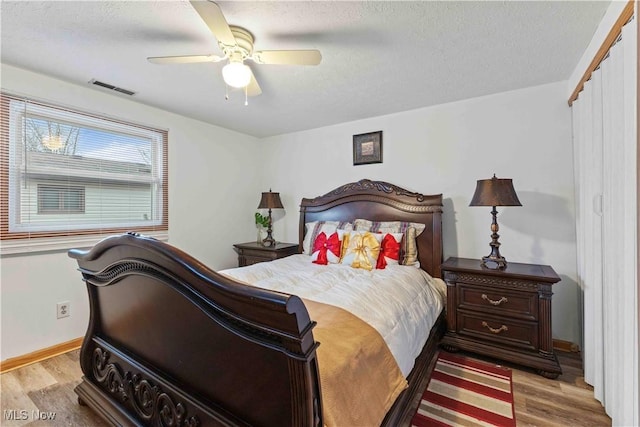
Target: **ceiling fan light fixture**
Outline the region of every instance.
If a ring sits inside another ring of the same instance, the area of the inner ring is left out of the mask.
[[[223,67],[222,72],[223,78],[226,84],[232,87],[237,88],[243,88],[247,86],[250,82],[251,78],[251,71],[249,67],[241,62],[234,61],[229,63]]]

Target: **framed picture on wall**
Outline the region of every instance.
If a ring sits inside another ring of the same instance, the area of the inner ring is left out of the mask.
[[[378,131],[369,133],[354,135],[353,138],[353,165],[359,165],[377,163],[382,163],[382,131]]]

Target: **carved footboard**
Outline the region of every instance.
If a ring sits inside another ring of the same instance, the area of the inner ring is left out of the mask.
[[[105,239],[89,251],[71,250],[68,255],[77,261],[88,289],[91,317],[81,353],[83,382],[75,389],[81,402],[88,405],[114,425],[197,426],[239,425],[272,426],[322,426],[322,413],[316,357],[316,345],[312,332],[314,326],[302,301],[297,297],[246,286],[219,275],[178,249],[153,239],[130,234]]]

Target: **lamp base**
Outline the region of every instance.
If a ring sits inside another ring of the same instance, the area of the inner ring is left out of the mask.
[[[262,245],[265,247],[274,247],[276,246],[276,242],[272,235],[272,223],[271,208],[269,208],[268,213],[268,223],[267,234],[266,238],[262,240]]]
[[[498,235],[499,228],[497,220],[497,211],[494,205],[491,212],[492,216],[491,232],[492,230],[491,238],[492,240],[489,245],[491,248],[491,253],[487,256],[483,257],[481,265],[485,268],[497,270],[504,269],[508,266],[505,258],[501,256],[499,249],[500,245],[499,240],[499,233]]]
[[[481,262],[482,267],[490,269],[499,270],[506,269],[507,265],[507,262],[505,258],[501,256],[497,257],[490,255],[482,258],[482,264]]]
[[[267,247],[274,247],[276,246],[276,242],[271,235],[270,233],[266,238],[262,240],[262,246]]]

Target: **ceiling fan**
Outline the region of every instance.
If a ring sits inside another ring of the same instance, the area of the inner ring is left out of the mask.
[[[191,0],[191,4],[216,38],[224,56],[212,54],[205,55],[170,56],[158,57],[147,57],[149,62],[157,64],[175,64],[229,61],[222,69],[223,79],[227,85],[236,88],[243,88],[246,96],[256,96],[262,93],[253,73],[245,61],[250,60],[257,64],[308,65],[318,65],[322,58],[321,53],[317,50],[270,50],[254,51],[254,39],[251,33],[244,28],[228,24],[218,4],[209,0],[205,1]]]

